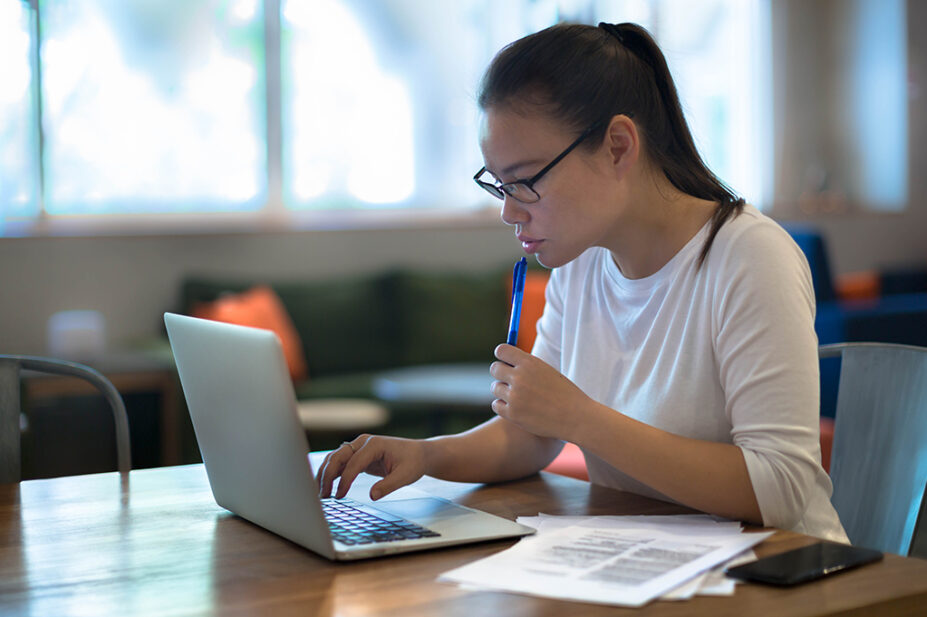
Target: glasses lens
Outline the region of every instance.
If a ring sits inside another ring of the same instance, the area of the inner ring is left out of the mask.
[[[518,201],[525,203],[533,203],[539,200],[539,195],[530,187],[527,184],[520,182],[511,183],[502,185],[502,189],[510,196]]]
[[[480,180],[476,180],[477,184],[485,190],[490,194],[498,199],[504,199],[504,194],[501,189],[497,186],[493,184]]]
[[[475,182],[482,188],[495,197],[500,200],[504,199],[504,194],[501,188],[495,182],[491,174],[484,168],[474,177]]]

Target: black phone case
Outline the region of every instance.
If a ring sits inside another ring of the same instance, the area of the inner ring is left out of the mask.
[[[884,555],[879,551],[830,542],[821,542],[815,544],[757,560],[757,561],[732,568],[726,571],[728,576],[743,580],[782,586],[790,586],[812,581],[817,579],[881,560]]]

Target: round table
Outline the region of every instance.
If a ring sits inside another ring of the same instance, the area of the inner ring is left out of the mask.
[[[400,368],[382,372],[375,377],[372,384],[374,394],[382,400],[393,403],[426,407],[431,410],[432,432],[437,434],[443,431],[445,412],[450,408],[457,411],[484,415],[491,412],[490,405],[494,398],[490,390],[494,379],[489,373],[489,362],[466,364],[423,365]]]

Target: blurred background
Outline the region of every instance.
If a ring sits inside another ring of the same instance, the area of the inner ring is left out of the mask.
[[[272,281],[328,281],[405,268],[437,273],[481,272],[511,263],[522,251],[499,217],[499,208],[470,179],[482,163],[477,143],[476,87],[482,71],[497,50],[510,41],[559,21],[636,21],[651,30],[666,54],[697,142],[707,164],[737,192],[784,224],[807,226],[826,240],[829,274],[836,279],[866,273],[927,271],[927,135],[924,96],[927,30],[927,3],[912,0],[213,0],[0,0],[0,353],[46,355],[60,350],[62,311],[81,323],[71,338],[98,355],[135,350],[163,337],[162,312],[183,306],[184,281],[196,276]],[[158,432],[156,412],[152,411],[150,431]]]

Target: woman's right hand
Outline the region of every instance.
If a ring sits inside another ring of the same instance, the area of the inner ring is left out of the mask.
[[[364,472],[384,478],[371,486],[370,499],[377,500],[401,487],[415,482],[426,473],[426,441],[364,434],[359,436],[350,442],[345,442],[326,456],[317,474],[316,480],[319,486],[319,493],[322,498],[330,497],[334,481],[340,477],[335,498],[344,498],[358,474]]]

